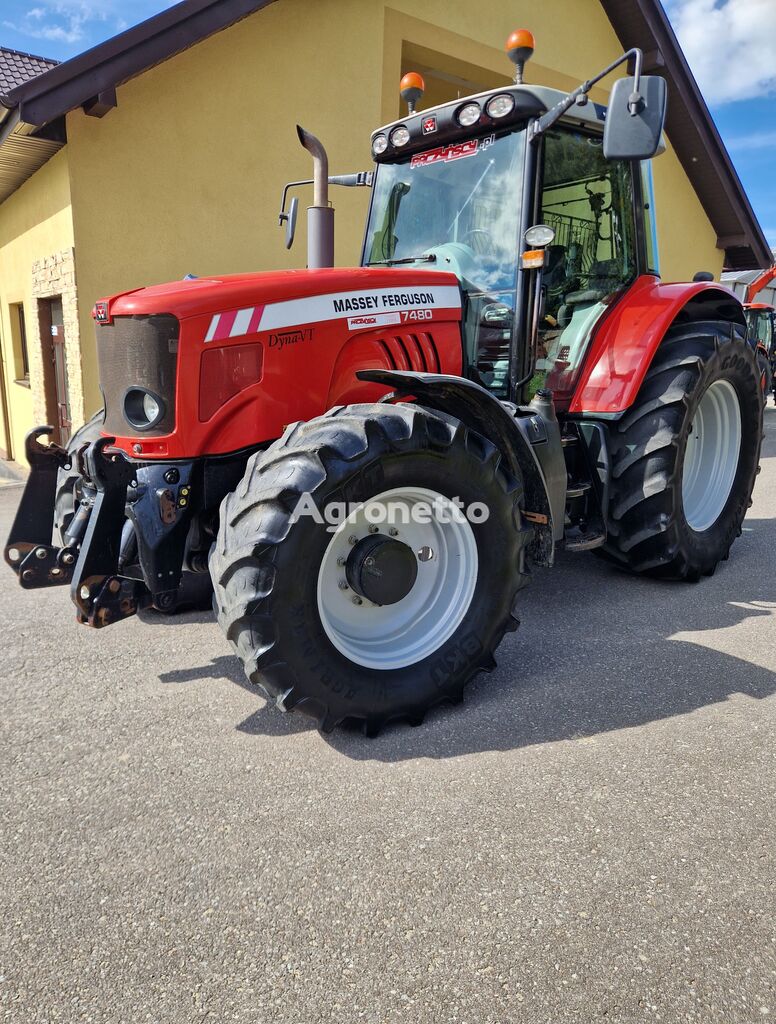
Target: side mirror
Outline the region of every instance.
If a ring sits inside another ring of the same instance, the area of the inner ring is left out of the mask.
[[[286,248],[290,250],[293,244],[295,234],[298,212],[298,197],[293,197],[290,202],[288,213],[282,211],[279,215],[279,224],[286,223],[285,242]]]
[[[486,327],[493,329],[511,329],[513,324],[513,311],[507,305],[497,302],[487,304],[482,310],[480,318],[480,325]]]
[[[667,100],[667,86],[665,80],[658,76],[641,76],[638,94],[634,88],[636,79],[629,77],[619,79],[612,88],[605,124],[603,143],[604,157],[609,160],[644,160],[652,158],[658,150],[665,119]]]

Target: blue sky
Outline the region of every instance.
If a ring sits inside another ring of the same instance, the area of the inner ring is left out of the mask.
[[[776,174],[776,0],[663,0],[675,29],[771,245],[776,247],[776,190],[773,185]],[[163,0],[0,0],[0,45],[64,60],[173,4]]]

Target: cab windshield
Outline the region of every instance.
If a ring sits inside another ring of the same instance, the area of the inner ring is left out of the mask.
[[[370,266],[417,260],[419,266],[455,272],[467,293],[514,291],[519,233],[524,132],[462,141],[429,149],[398,164],[380,164],[376,177],[374,196],[367,230],[364,262]]]

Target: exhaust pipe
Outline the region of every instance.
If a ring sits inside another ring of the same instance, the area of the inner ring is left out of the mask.
[[[308,209],[308,248],[307,263],[309,270],[334,266],[334,209],[329,206],[328,193],[328,159],[326,151],[321,142],[313,135],[297,125],[297,133],[302,146],[311,153],[314,163],[314,205]]]

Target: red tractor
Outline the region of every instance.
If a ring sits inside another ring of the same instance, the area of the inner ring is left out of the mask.
[[[659,151],[666,99],[664,80],[641,75],[641,53],[634,49],[568,95],[521,81],[534,39],[522,30],[506,44],[517,70],[515,84],[416,113],[423,82],[412,74],[402,82],[409,115],[373,133],[375,171],[330,180],[372,186],[372,196],[360,267],[334,270],[327,156],[315,138],[299,131],[315,159],[307,270],[198,279],[134,290],[98,302],[94,308],[104,414],[65,449],[38,441],[51,427],[34,429],[26,442],[31,472],[4,554],[25,589],[69,583],[80,622],[100,628],[150,606],[168,612],[211,574],[217,618],[248,676],[281,710],[301,709],[326,730],[347,719],[374,735],[388,720],[420,721],[431,705],[460,699],[467,680],[491,667],[504,633],[517,627],[516,599],[535,566],[552,566],[556,547],[598,553],[631,572],[690,582],[712,573],[740,533],[758,468],[763,409],[755,352],[747,342],[743,307],[731,292],[710,281],[664,285],[658,274],[649,160]],[[635,73],[615,82],[607,109],[587,100],[592,85],[628,59]],[[282,215],[292,242],[296,202]]]
[[[772,304],[755,301],[756,296],[776,279],[776,265],[772,265],[745,287],[744,306],[750,344],[755,348],[760,366],[763,390],[766,398],[773,391],[776,400],[776,343],[775,330],[776,310]]]

